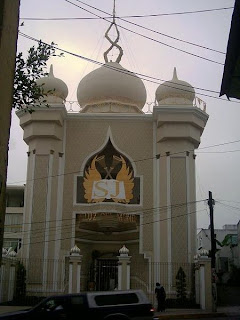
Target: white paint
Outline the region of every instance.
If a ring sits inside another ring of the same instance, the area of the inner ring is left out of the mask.
[[[9,276],[8,291],[8,301],[12,301],[14,293],[15,277],[15,266],[10,266]]]
[[[81,269],[81,265],[82,264],[78,263],[77,268],[77,293],[81,292],[80,291],[81,283],[80,284]]]
[[[172,243],[171,239],[172,235],[172,230],[171,225],[172,221],[171,216],[171,167],[170,160],[171,160],[170,156],[167,156],[166,162],[167,166],[167,226],[168,234],[167,232],[168,250],[168,289],[169,293],[171,291],[172,279],[172,263],[171,265],[172,259]]]
[[[59,270],[58,259],[60,259],[60,249],[62,233],[62,217],[63,197],[64,175],[65,153],[66,130],[66,121],[64,121],[64,125],[63,146],[63,155],[58,157],[58,179],[57,194],[57,198],[56,219],[56,225],[55,240],[54,261],[54,273],[53,277],[56,290],[58,289],[57,284],[62,281],[58,281],[59,277]]]
[[[0,302],[3,302],[3,284],[4,286],[3,280],[5,276],[5,265],[2,264],[0,268],[0,276],[1,274],[0,281]]]
[[[73,274],[73,266],[71,262],[69,265],[69,286],[68,293],[72,293],[72,288]]]
[[[206,309],[206,305],[205,300],[206,299],[205,294],[205,268],[204,266],[200,266],[200,271],[199,269],[200,275],[200,303],[201,309],[205,310]]]
[[[120,264],[118,264],[118,290],[121,290],[122,288],[122,265]]]
[[[29,193],[29,197],[28,202],[29,200],[28,207],[28,211],[25,216],[27,217],[26,221],[24,221],[23,225],[26,225],[26,231],[24,229],[23,232],[27,232],[26,243],[22,242],[24,243],[21,245],[26,245],[26,254],[27,262],[29,259],[30,249],[31,233],[32,217],[33,201],[33,197],[34,181],[34,177],[36,158],[36,154],[32,152],[31,152],[29,156],[30,158],[31,156],[31,172],[29,176],[29,180],[28,184],[30,192]]]
[[[190,202],[190,171],[189,160],[189,156],[186,155],[186,193],[187,211],[187,227],[188,225],[187,231],[187,237],[188,241],[187,245],[188,255],[188,261],[190,264],[191,260],[192,252],[191,235],[192,233],[191,226],[191,221]]]
[[[127,290],[131,289],[130,288],[130,264],[127,264]]]
[[[100,198],[109,199],[126,199],[124,181],[120,181],[112,179],[104,179],[97,181],[93,181],[92,194],[92,199],[102,199]]]
[[[51,203],[52,185],[53,165],[54,155],[50,152],[49,158],[48,171],[47,190],[47,201],[46,206],[45,225],[45,229],[44,248],[44,253],[43,272],[43,280],[42,278],[43,283],[43,287],[46,288],[47,282],[47,268],[48,256],[49,236],[50,221]]]

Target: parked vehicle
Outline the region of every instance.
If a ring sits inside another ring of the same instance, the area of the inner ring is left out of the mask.
[[[121,290],[115,290],[113,291],[103,291],[87,292],[76,294],[70,294],[50,296],[46,298],[37,305],[27,310],[20,311],[11,313],[7,313],[0,315],[0,320],[5,319],[12,320],[16,319],[39,320],[75,319],[82,320],[90,319],[107,320],[153,320],[154,310],[145,293],[141,290],[129,290],[125,291]]]

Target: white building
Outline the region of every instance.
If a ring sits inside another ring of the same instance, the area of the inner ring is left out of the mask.
[[[49,76],[38,80],[38,84],[43,85],[49,107],[33,107],[36,111],[30,114],[23,111],[17,112],[24,135],[24,140],[29,147],[27,176],[23,222],[21,258],[25,260],[29,276],[28,286],[42,292],[61,292],[64,275],[62,265],[69,254],[70,249],[76,245],[81,251],[81,290],[88,290],[93,281],[96,290],[107,290],[117,285],[117,270],[119,249],[126,245],[131,259],[131,272],[129,268],[130,288],[140,287],[150,290],[158,280],[162,282],[169,294],[176,294],[175,278],[180,266],[184,269],[189,280],[192,273],[191,265],[196,253],[196,209],[195,156],[194,151],[198,148],[202,134],[208,119],[206,109],[201,109],[195,106],[195,91],[191,84],[179,79],[175,68],[171,79],[156,87],[155,103],[152,113],[144,113],[143,109],[146,102],[146,90],[142,79],[134,73],[123,68],[120,64],[123,51],[115,39],[111,46],[119,49],[119,54],[115,62],[108,61],[108,50],[104,53],[105,64],[85,76],[79,83],[77,93],[78,101],[81,108],[79,113],[67,112],[65,105],[68,89],[64,82],[54,76],[52,67]],[[117,27],[114,20],[111,26]]]
[[[237,225],[232,225],[226,224],[220,229],[215,229],[214,231],[216,242],[216,271],[219,273],[228,273],[230,270],[230,266],[233,262],[236,266],[239,264],[239,256],[235,248],[238,244],[238,229]],[[201,249],[211,250],[211,232],[210,228],[208,229],[202,229],[198,232],[197,237],[197,248],[200,253]]]

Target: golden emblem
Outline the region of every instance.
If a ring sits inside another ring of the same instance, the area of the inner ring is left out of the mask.
[[[104,156],[99,157],[99,159],[97,154],[93,159],[89,167],[85,171],[83,186],[84,186],[85,192],[84,198],[86,199],[88,203],[97,203],[102,202],[106,199],[111,199],[117,203],[129,203],[133,196],[134,178],[132,177],[133,173],[127,165],[125,159],[120,155],[121,157],[113,156],[113,163],[121,162],[121,168],[117,174],[116,179],[112,179],[111,172],[114,168],[111,166],[109,170],[105,165],[104,169],[107,173],[107,174],[104,180],[96,167],[96,162],[103,162]]]

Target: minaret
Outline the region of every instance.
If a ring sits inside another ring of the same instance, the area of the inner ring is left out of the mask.
[[[154,207],[158,208],[154,218],[155,223],[153,227],[154,239],[154,260],[157,262],[168,262],[169,267],[168,274],[169,291],[170,290],[174,275],[171,269],[172,263],[186,263],[193,262],[193,258],[196,251],[195,245],[196,237],[196,197],[195,174],[195,157],[194,150],[200,145],[200,139],[208,118],[208,115],[201,109],[194,106],[195,92],[194,88],[188,83],[178,79],[176,68],[174,68],[173,77],[171,81],[166,81],[157,88],[156,93],[156,104],[153,109],[154,125],[154,142],[156,155],[155,166],[156,176],[155,178]]]
[[[61,206],[63,187],[64,136],[65,119],[67,114],[64,103],[68,93],[68,89],[65,83],[61,80],[55,77],[53,73],[53,67],[51,66],[48,76],[37,80],[37,84],[42,87],[46,104],[42,106],[32,106],[32,113],[22,111],[18,111],[17,114],[20,120],[20,125],[24,131],[24,141],[29,145],[27,172],[27,179],[25,191],[25,209],[23,223],[23,238],[21,252],[22,258],[33,261],[39,261],[39,269],[34,271],[30,268],[28,272],[32,272],[35,281],[46,283],[47,277],[54,277],[46,273],[48,259],[55,258],[59,251],[59,241],[56,240],[58,236],[59,224],[61,220]],[[55,242],[55,246],[51,245]]]

